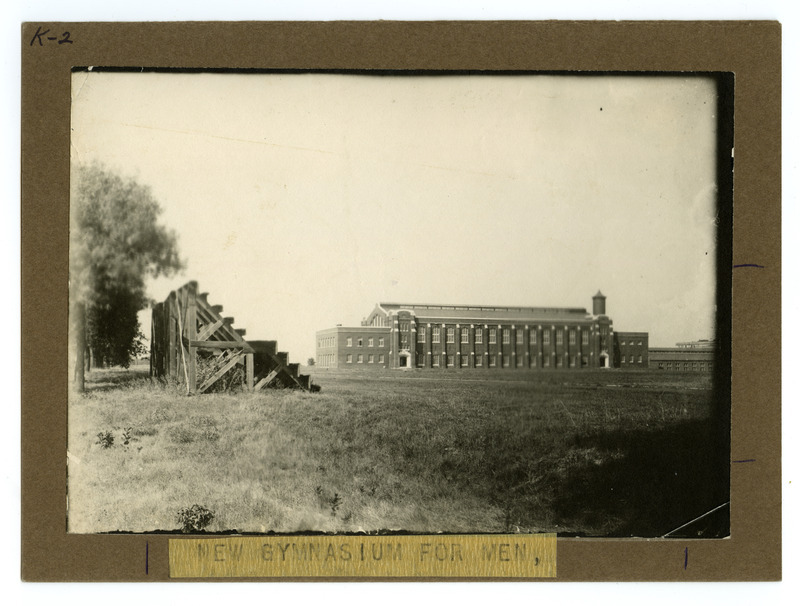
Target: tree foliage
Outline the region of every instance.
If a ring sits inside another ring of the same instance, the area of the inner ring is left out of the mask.
[[[150,304],[145,289],[145,278],[171,274],[183,268],[178,255],[176,233],[157,223],[162,210],[148,187],[117,175],[101,165],[93,164],[78,169],[74,177],[71,202],[70,263],[70,294],[72,303],[85,309],[86,343],[96,359],[108,364],[128,366],[131,358],[141,351],[141,332],[136,313]]]

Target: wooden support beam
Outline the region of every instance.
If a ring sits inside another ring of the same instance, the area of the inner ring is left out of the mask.
[[[187,380],[189,393],[194,393],[197,387],[196,362],[196,349],[190,344],[197,339],[196,298],[197,286],[197,282],[190,282],[186,293],[187,299],[187,310],[185,320],[185,335],[189,343],[187,354]]]
[[[219,328],[223,326],[224,320],[221,319],[206,325],[198,332],[196,340],[199,341],[205,341],[216,332]]]
[[[245,353],[253,353],[252,347],[245,341],[208,341],[210,340],[203,341],[195,340],[187,343],[192,347],[200,349],[241,349]]]
[[[244,355],[245,359],[245,387],[247,391],[253,391],[254,377],[254,353],[248,353]]]
[[[179,345],[177,337],[177,319],[175,315],[177,297],[174,291],[169,294],[166,306],[165,304],[168,321],[168,345],[167,349],[168,355],[168,376],[173,379],[177,377],[178,367],[178,353]]]
[[[276,377],[280,370],[281,369],[273,369],[269,374],[258,382],[254,387],[254,391],[258,391],[264,387],[268,386],[269,383]]]
[[[198,390],[199,393],[203,393],[225,374],[228,370],[241,361],[241,357],[245,354],[239,353],[233,355],[209,378],[202,384]]]

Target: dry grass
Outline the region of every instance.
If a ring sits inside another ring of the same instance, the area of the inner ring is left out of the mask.
[[[505,371],[465,374],[449,372],[374,373],[316,372],[315,381],[323,386],[322,394],[278,391],[186,397],[177,388],[155,384],[133,372],[92,374],[89,393],[74,397],[69,408],[69,530],[75,532],[178,530],[177,512],[196,503],[216,512],[208,531],[268,532],[404,530],[414,532],[460,532],[549,531],[595,535],[634,534],[654,536],[669,531],[714,500],[708,488],[720,489],[708,456],[712,436],[710,380],[704,376],[614,372],[540,373]],[[111,431],[115,444],[105,449],[96,434]]]

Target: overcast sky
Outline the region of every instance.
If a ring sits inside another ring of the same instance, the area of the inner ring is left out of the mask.
[[[357,325],[378,301],[432,303],[587,307],[598,288],[607,296],[607,309],[617,331],[649,331],[652,346],[714,336],[716,186],[715,182],[716,92],[714,81],[697,77],[543,76],[381,76],[322,74],[160,74],[83,72],[73,75],[73,163],[99,162],[150,187],[164,209],[163,222],[176,230],[187,267],[184,275],[151,283],[150,295],[158,301],[191,278],[253,339],[275,339],[295,362],[314,355],[314,331],[340,323]]]

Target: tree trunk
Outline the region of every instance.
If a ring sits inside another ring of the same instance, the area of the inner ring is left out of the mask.
[[[85,364],[86,336],[85,307],[84,303],[76,303],[74,308],[75,318],[76,352],[76,358],[74,384],[74,389],[79,392],[83,392],[85,388],[84,368]]]

